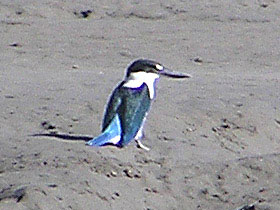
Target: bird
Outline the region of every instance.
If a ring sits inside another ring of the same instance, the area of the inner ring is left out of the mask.
[[[190,78],[192,75],[175,72],[172,71],[155,61],[147,59],[137,59],[128,66],[124,80],[119,83],[112,93],[108,101],[104,114],[101,133],[100,135],[88,141],[86,144],[90,146],[99,147],[109,145],[113,145],[121,148],[125,146],[134,139],[139,147],[145,150],[151,150],[140,141],[144,138],[143,128],[153,100],[155,99],[156,93],[156,83],[161,76],[177,79]]]

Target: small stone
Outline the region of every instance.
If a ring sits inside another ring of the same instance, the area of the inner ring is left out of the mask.
[[[154,193],[158,193],[158,190],[154,188],[152,188],[152,192]]]
[[[229,125],[229,124],[226,123],[222,123],[221,127],[226,129],[231,127]]]
[[[115,200],[116,198],[120,197],[120,194],[118,192],[114,192],[112,196],[112,199]]]
[[[240,107],[244,105],[242,104],[244,103],[238,102],[235,104],[236,107]]]
[[[164,135],[162,139],[165,141],[174,141],[174,139],[170,137],[165,136]]]
[[[48,121],[43,121],[41,124],[43,128],[47,130],[51,130],[56,128],[57,127],[50,122]]]
[[[151,189],[149,188],[145,188],[146,193],[147,192],[151,192]]]
[[[133,175],[131,170],[130,169],[126,169],[123,171],[127,177],[132,178],[133,178]]]
[[[72,121],[76,122],[80,120],[79,119],[75,117],[74,118],[73,116]]]
[[[244,205],[236,209],[237,210],[255,210],[255,205],[253,204],[249,204],[251,205]]]
[[[141,178],[141,174],[136,174],[135,173],[134,178],[140,179],[138,178]]]
[[[48,184],[47,186],[51,188],[56,188],[57,186],[57,184]]]
[[[203,62],[202,58],[198,57],[196,57],[195,59],[194,57],[194,62],[201,64]]]
[[[199,191],[201,192],[199,193],[206,194],[204,195],[209,194],[209,192],[207,188],[204,188]]]
[[[22,45],[16,42],[9,44],[9,46],[14,47],[22,47]]]
[[[266,2],[260,4],[260,6],[264,8],[267,8],[269,6],[268,3],[264,3]]]
[[[93,11],[94,10],[87,9],[89,10],[84,10],[79,12],[75,11],[74,10],[74,15],[75,15],[80,18],[88,18],[89,16]]]
[[[5,95],[5,98],[9,99],[13,99],[15,97],[12,95]]]
[[[241,117],[239,118],[243,117],[243,115],[241,111],[237,111],[237,113],[236,113],[238,117]]]
[[[262,188],[259,189],[260,194],[261,193],[266,191],[266,189],[262,187]]]
[[[158,193],[158,190],[154,188],[145,188],[146,193],[147,192]]]
[[[92,12],[92,10],[88,10],[84,11],[81,11],[80,14],[81,14],[83,18],[87,18]]]
[[[111,175],[112,177],[116,177],[117,176],[117,172],[113,171],[111,171]]]
[[[215,132],[219,131],[218,130],[216,127],[212,127],[212,131]]]
[[[16,13],[18,15],[20,15],[24,13],[24,10],[17,10]]]
[[[74,69],[78,69],[80,67],[77,65],[73,65],[72,68]]]

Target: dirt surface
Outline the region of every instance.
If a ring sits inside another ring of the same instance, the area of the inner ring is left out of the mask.
[[[73,1],[28,0],[24,1],[1,0],[0,5],[0,63],[0,209],[151,209],[211,209],[234,210],[238,209],[275,210],[280,209],[280,88],[279,84],[280,72],[280,1],[243,1],[239,0],[227,1],[209,0],[175,1],[91,1],[87,0]],[[131,142],[127,147],[120,149],[114,147],[92,148],[85,145],[85,141],[99,134],[104,107],[112,90],[123,77],[128,64],[139,57],[153,59],[174,70],[192,74],[192,79],[176,81],[162,78],[158,84],[157,95],[145,126],[145,144],[152,149],[148,152],[137,148],[135,142]]]

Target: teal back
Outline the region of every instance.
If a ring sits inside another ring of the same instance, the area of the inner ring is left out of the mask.
[[[129,143],[134,138],[141,126],[146,114],[149,110],[151,104],[151,100],[149,97],[148,87],[144,84],[138,88],[127,88],[122,86],[122,82],[114,91],[111,96],[105,113],[103,123],[103,132],[110,123],[116,114],[118,114],[121,121],[122,136],[119,146],[123,146]]]

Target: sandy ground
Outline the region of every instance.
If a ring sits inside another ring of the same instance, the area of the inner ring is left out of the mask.
[[[20,1],[0,0],[0,63],[0,209],[190,209],[247,209],[275,210],[280,209],[280,99],[279,74],[280,60],[280,1],[240,1],[197,0],[187,1],[125,1],[68,1],[32,0]],[[123,79],[125,69],[129,63],[138,58],[153,59],[174,70],[192,74],[193,79],[174,81],[162,78],[158,85],[157,96],[145,126],[146,137],[144,144],[150,147],[151,151],[147,152],[137,148],[134,141],[122,150],[114,147],[94,148],[84,146],[86,140],[99,134],[104,107],[113,88]],[[51,136],[34,136],[34,134],[54,134]]]

